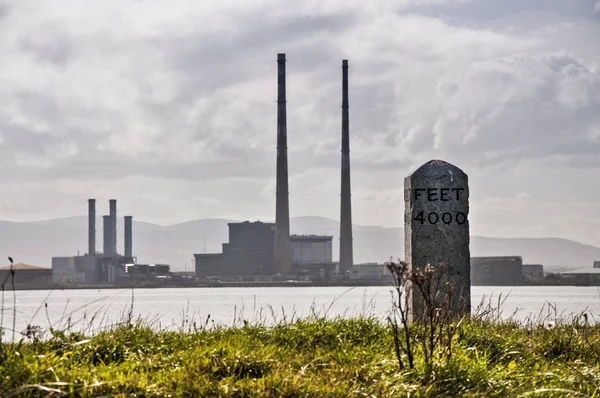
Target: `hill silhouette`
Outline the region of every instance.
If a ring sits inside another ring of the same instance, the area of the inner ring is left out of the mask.
[[[202,219],[166,226],[133,220],[133,250],[140,263],[170,263],[173,270],[193,269],[192,261],[194,253],[211,253],[221,252],[221,243],[228,241],[227,223],[235,220],[217,219]],[[66,218],[31,222],[16,222],[0,221],[0,249],[5,256],[12,256],[16,261],[50,268],[52,256],[68,256],[87,252],[87,215]],[[471,236],[471,256],[510,255],[521,255],[526,263],[541,263],[550,271],[590,267],[593,261],[600,259],[600,248],[561,238],[496,238]],[[385,262],[391,257],[396,259],[403,257],[403,228],[353,225],[355,262]],[[291,232],[297,234],[325,234],[334,236],[334,260],[338,255],[339,224],[336,220],[320,217],[296,217],[291,219]],[[102,219],[97,217],[97,250],[102,251]],[[118,219],[118,251],[123,252],[123,219]]]

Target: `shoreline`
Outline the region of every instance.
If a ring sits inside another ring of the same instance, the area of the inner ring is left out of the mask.
[[[317,282],[311,281],[280,281],[270,282],[262,281],[240,282],[184,283],[153,282],[130,284],[118,284],[70,285],[49,284],[41,285],[25,285],[15,284],[15,291],[27,290],[31,291],[38,290],[91,290],[96,289],[100,290],[105,289],[142,289],[183,288],[241,288],[278,287],[375,287],[384,286],[393,287],[393,281],[363,281],[358,280],[354,281]],[[592,287],[598,285],[586,284],[555,284],[536,283],[532,284],[513,285],[516,287],[566,286],[577,287]],[[503,285],[472,285],[472,287],[484,287],[505,286]],[[9,284],[5,286],[5,291],[12,291],[12,286]]]
[[[82,285],[62,285],[26,286],[21,286],[15,285],[15,290],[66,290],[121,289],[147,289],[170,288],[226,288],[249,287],[253,288],[260,287],[351,287],[394,286],[392,281],[373,282],[369,281],[356,281],[320,283],[295,281],[293,282],[237,282],[205,283],[177,283],[173,284],[169,283],[148,283],[120,285],[112,284]]]

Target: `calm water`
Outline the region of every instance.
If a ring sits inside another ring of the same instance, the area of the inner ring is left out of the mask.
[[[187,324],[204,324],[210,314],[209,325],[225,325],[240,324],[243,320],[269,322],[306,316],[314,312],[331,316],[346,316],[371,315],[384,319],[390,311],[391,289],[387,287],[306,287],[288,288],[186,288],[164,289],[136,289],[133,293],[133,316],[156,320],[157,327],[178,328],[188,319]],[[125,289],[95,290],[16,291],[16,331],[23,331],[29,323],[46,329],[50,326],[58,328],[70,325],[73,329],[91,331],[116,323],[129,311],[132,301],[132,291]],[[600,313],[600,289],[596,287],[472,287],[472,301],[474,306],[482,300],[492,300],[495,305],[500,294],[506,298],[502,307],[503,318],[514,315],[521,320],[532,317],[557,313],[564,317],[585,311],[597,318]],[[4,292],[3,326],[12,330],[13,319],[13,292]],[[10,336],[11,332],[7,330],[4,336]]]

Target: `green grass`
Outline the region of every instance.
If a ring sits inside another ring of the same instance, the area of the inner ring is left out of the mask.
[[[432,374],[426,372],[421,355],[417,352],[415,369],[401,372],[394,353],[391,329],[371,318],[343,319],[326,319],[317,316],[272,327],[248,324],[239,327],[208,329],[193,326],[181,331],[159,331],[144,322],[126,323],[88,338],[80,333],[55,332],[45,341],[2,344],[0,354],[0,397],[18,396],[37,397],[57,396],[218,397],[373,397],[401,396],[422,397],[464,396],[481,397],[555,396],[589,397],[600,396],[600,326],[590,326],[577,323],[559,324],[552,328],[541,326],[524,326],[510,321],[467,319],[458,327],[451,357],[433,365]]]

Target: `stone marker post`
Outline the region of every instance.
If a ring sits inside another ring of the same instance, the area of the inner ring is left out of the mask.
[[[429,263],[434,269],[434,274],[439,271],[439,264],[445,264],[444,274],[453,287],[450,309],[452,314],[458,315],[470,312],[471,305],[470,294],[470,241],[468,216],[469,212],[469,197],[468,176],[458,167],[441,160],[430,160],[404,179],[405,217],[405,260],[408,264],[408,268],[413,271],[419,267],[422,271]],[[407,294],[411,295],[409,313],[410,320],[421,316],[423,309],[422,294],[409,288]],[[445,291],[444,283],[442,284],[442,298]]]

